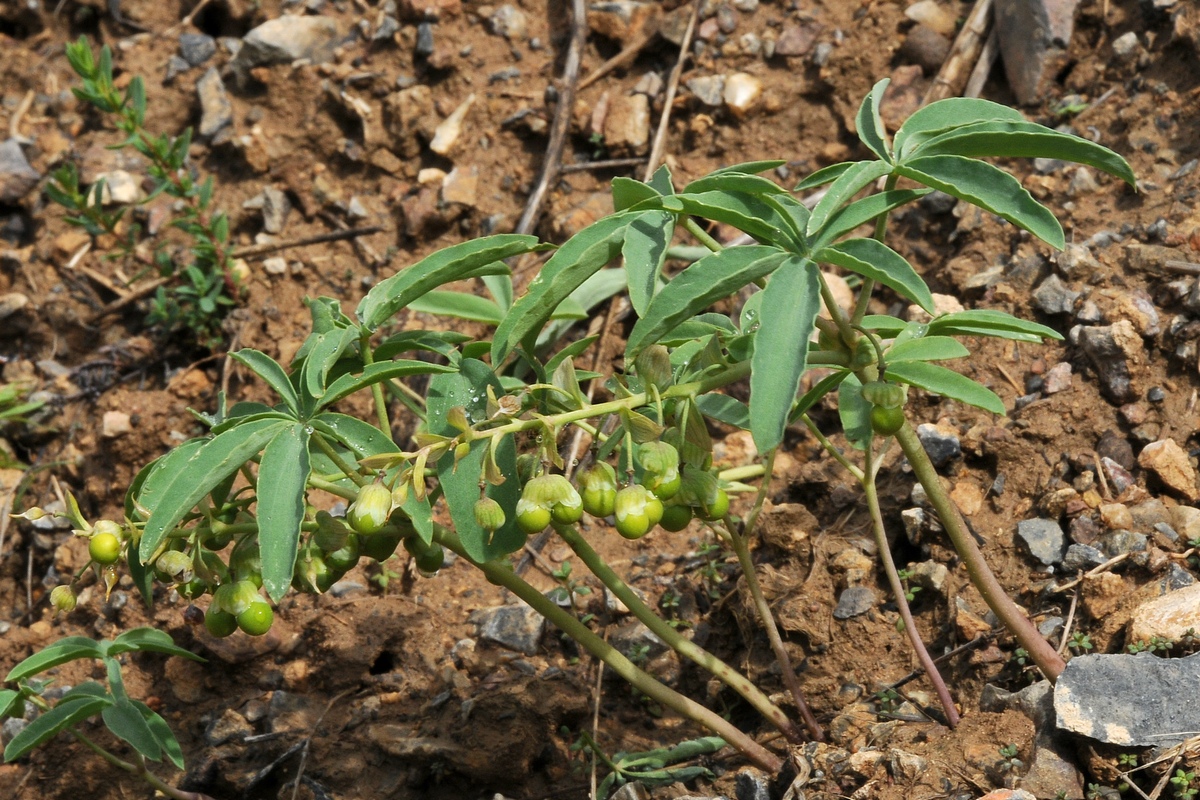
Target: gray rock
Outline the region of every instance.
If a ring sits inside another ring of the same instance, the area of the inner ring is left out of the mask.
[[[1100,550],[1092,546],[1080,544],[1071,544],[1067,549],[1066,553],[1062,560],[1062,568],[1066,573],[1071,574],[1080,571],[1087,571],[1107,561],[1105,554]]]
[[[1110,484],[1117,494],[1136,484],[1136,480],[1131,473],[1131,472],[1111,458],[1105,456],[1100,460],[1110,483]]]
[[[385,15],[372,35],[372,41],[386,41],[391,39],[400,28],[400,24],[396,18],[390,15]]]
[[[9,139],[0,144],[0,203],[14,204],[20,201],[41,180],[41,174],[31,167],[26,158],[17,139]]]
[[[1112,41],[1112,45],[1113,56],[1119,61],[1135,61],[1140,54],[1141,48],[1137,33],[1133,31],[1128,31]]]
[[[315,63],[323,63],[330,60],[338,40],[337,25],[332,18],[319,16],[283,16],[264,23],[250,31],[242,40],[242,46],[231,64],[236,71],[242,72],[251,67],[292,62],[301,59],[307,59]]]
[[[225,709],[223,713],[212,721],[207,727],[204,734],[206,742],[211,746],[217,746],[233,740],[241,741],[247,736],[253,734],[254,730],[250,724],[243,716],[233,709]]]
[[[1054,704],[1058,727],[1109,744],[1125,747],[1151,746],[1168,747],[1181,743],[1200,727],[1200,704],[1180,701],[1183,687],[1200,685],[1200,654],[1174,659],[1163,659],[1146,652],[1133,655],[1080,655],[1069,661],[1054,689]]]
[[[179,55],[192,67],[200,66],[216,53],[216,42],[214,38],[204,34],[184,33],[179,36]]]
[[[1129,403],[1137,394],[1132,386],[1129,365],[1130,358],[1139,355],[1143,346],[1131,323],[1123,320],[1110,326],[1083,327],[1079,333],[1080,345],[1097,372],[1102,392],[1108,399],[1118,404]]]
[[[837,605],[833,612],[834,619],[845,620],[864,613],[874,607],[876,603],[876,597],[874,591],[867,587],[861,586],[851,586],[844,589],[839,597]]]
[[[935,467],[939,467],[951,460],[961,455],[961,444],[957,435],[941,430],[938,426],[928,423],[918,425],[917,435]]]
[[[616,649],[627,656],[640,654],[644,654],[646,659],[652,659],[668,650],[666,644],[646,626],[639,621],[631,620],[619,626],[610,636],[610,641]]]
[[[164,79],[164,83],[170,83],[179,75],[184,73],[191,69],[192,65],[188,63],[185,59],[177,55],[172,55],[168,60],[166,72]]]
[[[1065,622],[1061,616],[1051,616],[1042,621],[1038,626],[1038,631],[1042,636],[1048,640],[1053,640],[1061,634],[1064,628]]]
[[[26,719],[11,717],[6,719],[0,727],[0,741],[5,745],[22,732],[29,723]]]
[[[219,72],[216,67],[210,67],[197,82],[196,87],[201,107],[201,119],[197,130],[201,137],[214,139],[223,131],[230,127],[233,121],[233,108]]]
[[[1041,99],[1044,81],[1052,77],[1065,56],[1066,45],[1070,42],[1074,24],[1074,12],[1079,0],[996,0],[994,7],[995,27],[1008,80],[1019,102],[1024,105],[1034,104]]]
[[[1018,522],[1017,537],[1025,546],[1031,555],[1045,566],[1051,566],[1060,562],[1066,547],[1066,537],[1057,520],[1038,518]]]
[[[1046,372],[1043,380],[1042,391],[1045,395],[1050,395],[1071,389],[1072,368],[1069,362],[1060,362]]]
[[[266,232],[272,234],[278,234],[282,232],[285,226],[287,217],[291,209],[291,205],[285,193],[272,186],[266,186],[262,192],[263,202],[262,207],[263,225]]]
[[[767,776],[756,769],[747,767],[738,772],[735,779],[735,790],[736,800],[772,800],[770,790],[770,782]]]
[[[1099,537],[1097,544],[1104,553],[1110,558],[1128,553],[1141,552],[1145,551],[1147,547],[1147,535],[1126,530],[1116,530],[1104,534]]]
[[[494,11],[489,20],[492,32],[511,41],[520,40],[525,38],[528,26],[528,20],[524,12],[512,5],[506,3]]]
[[[1071,313],[1081,293],[1070,290],[1057,275],[1052,274],[1041,283],[1033,293],[1033,301],[1035,306],[1043,312],[1050,315]]]
[[[722,106],[725,81],[725,75],[714,75],[712,76],[703,76],[690,79],[685,82],[686,86],[702,104],[712,107]]]
[[[472,620],[477,624],[480,638],[494,642],[510,649],[530,655],[536,654],[545,625],[545,619],[531,608],[523,605],[508,605],[478,610],[472,616]]]
[[[1060,791],[1064,797],[1083,798],[1083,779],[1071,756],[1073,748],[1055,728],[1053,690],[1048,681],[1042,680],[1013,694],[989,684],[985,686],[980,699],[981,710],[992,712],[1015,710],[1021,712],[1033,722],[1035,729],[1033,748],[1021,785],[1031,797],[1046,798],[1058,796]]]
[[[414,49],[414,53],[418,56],[427,57],[433,54],[435,46],[433,24],[429,22],[423,22],[417,26],[417,37]]]
[[[1159,583],[1164,592],[1169,592],[1184,588],[1195,584],[1196,580],[1192,574],[1178,564],[1173,562],[1169,565],[1166,573]]]
[[[945,61],[950,49],[951,43],[949,39],[931,28],[923,24],[917,24],[910,31],[901,46],[900,53],[904,59],[920,66],[926,75],[936,73]]]
[[[926,561],[911,566],[909,570],[909,578],[912,583],[926,590],[940,595],[945,592],[949,574],[949,570],[945,565],[935,561]]]

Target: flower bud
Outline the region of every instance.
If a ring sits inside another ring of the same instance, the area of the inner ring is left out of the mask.
[[[323,510],[316,513],[315,518],[318,527],[313,537],[314,543],[323,551],[328,553],[336,551],[344,547],[350,535],[349,531],[344,523]]]
[[[578,521],[582,516],[583,511],[581,497],[565,476],[559,475],[543,475],[529,481],[522,494],[522,498],[549,510],[554,521],[563,524],[570,524]]]
[[[504,526],[506,519],[504,509],[495,499],[488,497],[481,497],[474,506],[474,516],[476,522],[484,531],[493,532]]]
[[[114,536],[119,540],[124,539],[124,529],[120,524],[114,521],[106,519],[102,519],[95,522],[92,529],[92,536],[96,535],[109,534]]]
[[[12,518],[24,519],[31,522],[35,522],[51,515],[39,507],[33,507],[20,514],[10,514]]]
[[[907,397],[906,389],[901,385],[884,381],[872,381],[863,385],[861,389],[861,396],[872,405],[890,409],[900,407],[905,404]]]
[[[356,532],[369,535],[378,532],[387,523],[393,501],[392,492],[380,483],[371,483],[360,488],[356,500],[348,509],[347,518],[350,525]]]
[[[599,461],[594,463],[580,475],[581,493],[584,510],[592,516],[602,518],[614,514],[617,491],[617,479],[615,469],[606,462]]]
[[[643,472],[642,483],[661,499],[669,499],[679,491],[681,484],[679,469],[679,455],[677,450],[669,444],[660,441],[644,442],[638,446],[636,455]]]
[[[257,587],[253,582],[246,580],[241,580],[233,583],[222,585],[214,594],[213,607],[230,614],[235,617],[247,608],[254,602],[261,600]]]
[[[56,612],[65,614],[71,612],[76,606],[77,602],[77,598],[72,588],[68,585],[58,585],[50,592],[50,601]]]

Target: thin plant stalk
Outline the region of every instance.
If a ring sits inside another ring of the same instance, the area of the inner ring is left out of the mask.
[[[765,717],[792,742],[803,742],[803,737],[793,722],[742,674],[713,654],[683,636],[645,604],[601,557],[590,546],[573,525],[555,526],[555,529],[595,576],[653,633],[674,650],[707,670],[740,695]]]
[[[1065,667],[1065,662],[1012,600],[991,571],[968,529],[958,509],[943,488],[938,475],[910,422],[906,421],[896,433],[895,437],[919,481],[925,489],[928,497],[956,551],[966,567],[972,582],[990,608],[1049,680],[1054,683]]]
[[[495,562],[480,563],[471,560],[455,534],[442,526],[434,525],[434,539],[480,569],[488,580],[507,589],[577,642],[582,647],[649,698],[691,720],[721,737],[757,766],[772,774],[778,773],[784,762],[745,733],[711,710],[671,689],[640,669],[614,647],[515,573],[509,566]]]
[[[144,758],[139,755],[137,763],[130,763],[118,757],[76,729],[71,727],[68,732],[111,765],[140,778],[159,793],[175,800],[214,800],[209,795],[199,792],[186,791],[171,786],[149,770]]]
[[[904,626],[912,647],[936,692],[945,713],[948,726],[952,729],[958,726],[959,716],[949,691],[916,628],[906,594],[889,547],[879,503],[876,480],[882,458],[876,455],[870,442],[866,451],[866,470],[861,482],[872,521],[877,548]]]

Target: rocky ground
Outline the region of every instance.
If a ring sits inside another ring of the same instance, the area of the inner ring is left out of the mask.
[[[1199,629],[1191,540],[1200,539],[1197,341],[1200,338],[1200,38],[1190,2],[1095,0],[1080,4],[1070,38],[1026,112],[1032,120],[1062,125],[1113,148],[1129,160],[1140,179],[1137,193],[1089,169],[1054,162],[1008,164],[1062,218],[1070,244],[1061,254],[1019,234],[993,217],[931,195],[894,222],[899,246],[937,292],[966,307],[999,308],[1052,325],[1066,340],[1047,346],[977,343],[965,371],[1005,399],[1006,419],[928,396],[910,405],[926,425],[922,435],[997,575],[1066,654],[1146,652],[1071,690],[1084,697],[1111,696],[1144,713],[1123,719],[1120,701],[1099,721],[1129,723],[1127,738],[1057,732],[1044,690],[1005,633],[997,629],[898,458],[880,481],[899,562],[910,563],[918,624],[935,655],[978,639],[942,664],[964,723],[942,727],[922,678],[875,696],[916,669],[875,559],[860,495],[840,468],[802,430],[788,436],[755,558],[803,686],[831,741],[796,750],[793,772],[762,777],[723,754],[708,763],[719,778],[653,790],[653,797],[971,797],[1013,785],[1045,798],[1118,785],[1121,754],[1140,751],[1166,731],[1195,731],[1196,721],[1169,715],[1190,703],[1197,672],[1189,629]],[[23,383],[47,404],[22,424],[9,424],[4,452],[31,467],[0,472],[6,503],[51,507],[50,475],[70,487],[90,515],[119,515],[125,488],[138,468],[199,428],[186,409],[214,409],[217,392],[265,400],[266,390],[195,342],[161,342],[137,302],[104,313],[136,288],[147,252],[181,241],[156,228],[154,203],[142,220],[154,236],[131,260],[104,258],[112,243],[73,230],[42,191],[47,175],[65,161],[77,164],[85,184],[106,175],[113,193],[138,198],[146,165],[126,151],[105,149],[120,138],[74,97],[63,46],[80,35],[113,48],[119,82],[147,78],[149,130],[196,130],[191,162],[212,176],[238,247],[281,243],[349,228],[379,227],[377,233],[250,257],[247,297],[224,323],[231,343],[289,359],[309,329],[305,295],[332,295],[349,307],[375,282],[447,243],[514,227],[537,183],[568,35],[565,4],[533,0],[11,2],[0,8],[0,349],[5,383]],[[86,546],[64,530],[10,523],[0,528],[0,665],[10,665],[63,635],[113,636],[125,628],[155,623],[210,662],[140,657],[129,666],[131,694],[143,697],[175,727],[189,763],[183,784],[218,797],[587,797],[589,778],[568,749],[598,704],[598,741],[612,752],[673,744],[698,732],[657,714],[462,563],[431,579],[355,572],[320,599],[287,599],[263,639],[214,640],[184,620],[185,601],[168,596],[148,613],[127,581],[106,602],[94,588],[54,619],[46,594],[86,560]],[[674,107],[663,156],[679,184],[736,161],[789,159],[774,175],[782,185],[846,157],[861,157],[852,117],[875,81],[892,76],[885,117],[892,127],[915,109],[971,4],[706,1]],[[636,162],[597,168],[595,161],[645,158],[691,4],[592,3],[583,78],[563,161],[536,232],[558,242],[612,208],[606,185],[616,175],[641,176]],[[626,543],[599,526],[589,531],[610,563],[702,641],[780,693],[778,670],[738,580],[735,561],[698,529]],[[62,739],[25,761],[0,767],[0,785],[16,798],[148,797],[151,791]],[[599,591],[583,600],[610,638],[656,674],[753,729],[755,719],[606,605]],[[754,460],[748,436],[721,431],[717,460],[738,467]],[[567,548],[551,544],[526,575],[548,590]],[[982,96],[1017,103],[999,68]],[[1165,760],[1136,780],[1149,793],[1161,772],[1195,762]],[[90,678],[90,664],[61,669],[62,684]],[[586,82],[609,59],[631,48],[618,68]],[[415,313],[404,322],[442,328],[449,323]]]

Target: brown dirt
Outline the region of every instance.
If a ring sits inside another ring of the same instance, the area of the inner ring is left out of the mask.
[[[106,604],[95,590],[64,620],[49,614],[47,589],[86,560],[86,545],[66,533],[35,534],[21,523],[0,537],[0,605],[10,626],[0,637],[0,667],[68,634],[112,636],[135,625],[156,624],[210,661],[204,666],[154,657],[131,659],[128,688],[161,710],[181,738],[191,784],[219,797],[289,797],[299,767],[308,779],[300,796],[345,798],[586,797],[588,776],[575,770],[565,733],[591,726],[596,664],[551,633],[531,658],[481,643],[473,649],[455,645],[476,635],[470,612],[504,602],[502,593],[460,562],[430,581],[407,575],[387,591],[285,600],[268,637],[217,641],[184,620],[185,602],[166,598],[149,614],[128,585],[118,590],[128,603]],[[328,232],[340,213],[315,196],[357,197],[384,232],[363,238],[364,251],[344,242],[286,252],[304,267],[294,276],[269,275],[256,262],[247,298],[226,326],[236,343],[288,358],[308,331],[307,295],[333,295],[351,308],[367,286],[440,247],[490,229],[511,230],[539,171],[546,138],[502,122],[525,108],[544,115],[543,93],[561,66],[563,3],[522,0],[538,50],[490,34],[475,1],[436,24],[435,68],[411,56],[416,27],[405,19],[395,42],[346,44],[332,65],[264,68],[251,89],[231,89],[236,133],[249,144],[192,145],[195,166],[216,179],[215,203],[230,212],[238,244],[252,244],[261,222],[241,205],[270,184],[286,190],[295,204],[285,238]],[[1031,117],[1047,122],[1062,95],[1109,96],[1071,123],[1127,157],[1147,187],[1137,195],[1108,180],[1076,196],[1067,192],[1073,169],[1040,176],[1026,162],[1009,165],[1062,218],[1070,242],[1107,230],[1124,234],[1124,243],[1096,249],[1096,268],[1068,283],[1109,313],[1139,289],[1152,299],[1163,322],[1131,375],[1136,397],[1121,407],[1107,399],[1079,347],[978,343],[965,371],[995,389],[1011,408],[1030,377],[1065,359],[1076,367],[1070,388],[1001,418],[924,396],[910,407],[961,436],[964,455],[942,471],[956,491],[983,499],[969,518],[997,575],[1037,620],[1066,613],[1071,595],[1039,593],[1048,580],[1013,543],[1016,522],[1038,514],[1048,495],[1076,482],[1108,430],[1134,448],[1168,437],[1194,449],[1197,329],[1181,308],[1180,276],[1138,269],[1125,245],[1147,240],[1178,261],[1200,261],[1200,219],[1194,210],[1199,173],[1170,177],[1200,154],[1197,53],[1135,0],[1083,3],[1065,69]],[[830,615],[848,575],[874,547],[858,490],[811,438],[797,430],[788,443],[755,557],[811,704],[842,749],[891,748],[925,757],[926,770],[830,767],[809,796],[970,796],[1000,784],[998,748],[1011,743],[1028,755],[1033,725],[1020,714],[980,712],[978,698],[986,682],[1016,689],[1030,677],[1008,658],[1015,644],[1002,632],[986,647],[948,661],[945,675],[965,718],[954,733],[930,721],[884,722],[861,700],[917,667],[890,605],[840,623]],[[76,268],[118,279],[122,265],[102,259],[103,241],[69,267],[79,243],[58,209],[35,191],[0,214],[7,237],[0,291],[25,293],[30,305],[0,323],[6,381],[29,375],[46,391],[70,392],[37,362],[105,365],[94,392],[58,404],[30,428],[10,431],[15,453],[42,470],[18,503],[47,505],[54,497],[44,476],[53,473],[80,498],[88,515],[115,515],[137,468],[200,429],[187,408],[212,409],[218,388],[243,399],[266,399],[265,390],[227,362],[143,339],[138,311],[91,326],[87,315],[115,296]],[[765,86],[759,107],[741,120],[684,95],[674,114],[665,156],[679,184],[728,163],[783,156],[794,178],[861,152],[851,126],[857,103],[874,82],[905,62],[896,51],[911,26],[896,2],[790,4],[766,0],[736,28],[762,35],[799,22],[817,29],[817,41],[839,42],[824,68],[799,59],[705,52],[684,77],[745,69]],[[61,92],[73,84],[62,45],[79,34],[114,45],[119,72],[149,79],[149,129],[176,133],[199,120],[195,68],[162,84],[176,36],[126,36],[96,0],[67,0],[57,13],[0,8],[0,117],[5,127],[27,90],[36,96],[18,131],[36,141],[29,159],[43,174],[71,156],[102,162],[118,134]],[[776,666],[727,553],[705,574],[701,531],[627,543],[598,528],[591,533],[606,558],[649,596],[678,595],[678,615],[703,640],[773,692],[782,692]],[[914,209],[896,220],[897,241],[938,293],[1050,323],[1066,333],[1072,322],[1037,312],[1030,291],[1048,270],[1045,248],[983,214],[953,217]],[[893,457],[880,486],[900,563],[932,559],[951,568],[946,592],[917,595],[917,624],[935,654],[968,640],[986,609],[940,532],[926,530],[910,543],[900,522],[914,481]],[[20,763],[0,766],[0,785],[16,798],[147,797],[151,791],[63,740]],[[1155,555],[1085,589],[1078,624],[1100,651],[1120,651],[1131,605],[1185,545],[1153,540]],[[393,134],[386,108],[400,74],[430,85],[438,121],[473,91],[478,98],[457,151],[447,160]],[[599,739],[610,750],[660,747],[697,733],[674,718],[657,718],[619,682],[602,683]],[[569,173],[550,195],[539,232],[558,240],[595,214],[589,207],[616,171]],[[279,1],[214,0],[195,20],[202,33],[236,37],[282,13]],[[669,72],[677,51],[659,40],[635,61],[581,93],[581,121],[607,96],[624,96],[647,71]],[[479,194],[474,208],[441,209],[417,180],[419,168],[477,167]],[[754,730],[753,715],[667,656],[649,668]],[[168,29],[193,7],[183,0],[122,0],[122,13],[153,32]],[[1113,66],[1110,42],[1130,29],[1153,43],[1142,68]],[[214,745],[210,727],[231,709],[251,721],[251,739]],[[322,8],[345,31],[379,11],[366,3],[336,2]],[[593,34],[584,59],[585,73],[619,50],[617,43]],[[100,435],[103,414],[130,413],[134,431],[111,440]],[[344,85],[373,110],[364,127],[335,97]],[[728,465],[748,464],[747,437],[733,434],[722,442]],[[1139,491],[1172,506],[1184,501],[1139,472]],[[54,676],[67,685],[98,675],[90,665],[74,664]],[[587,160],[593,147],[577,128],[565,161]],[[970,278],[998,263],[1007,274],[991,287],[974,287]],[[886,598],[885,579],[869,563],[857,578]],[[984,95],[1005,103],[1012,99],[997,70]],[[923,679],[908,685],[909,698],[936,706]],[[510,66],[521,76],[494,84],[486,77]],[[554,581],[535,566],[528,577],[546,590]],[[551,544],[546,557],[556,566],[567,553]],[[722,756],[713,767],[734,770],[738,759]],[[1145,400],[1152,386],[1165,390],[1161,403]],[[1092,508],[1075,505],[1066,514],[1094,517]],[[610,624],[594,592],[589,606]],[[728,777],[711,791],[734,794]]]

